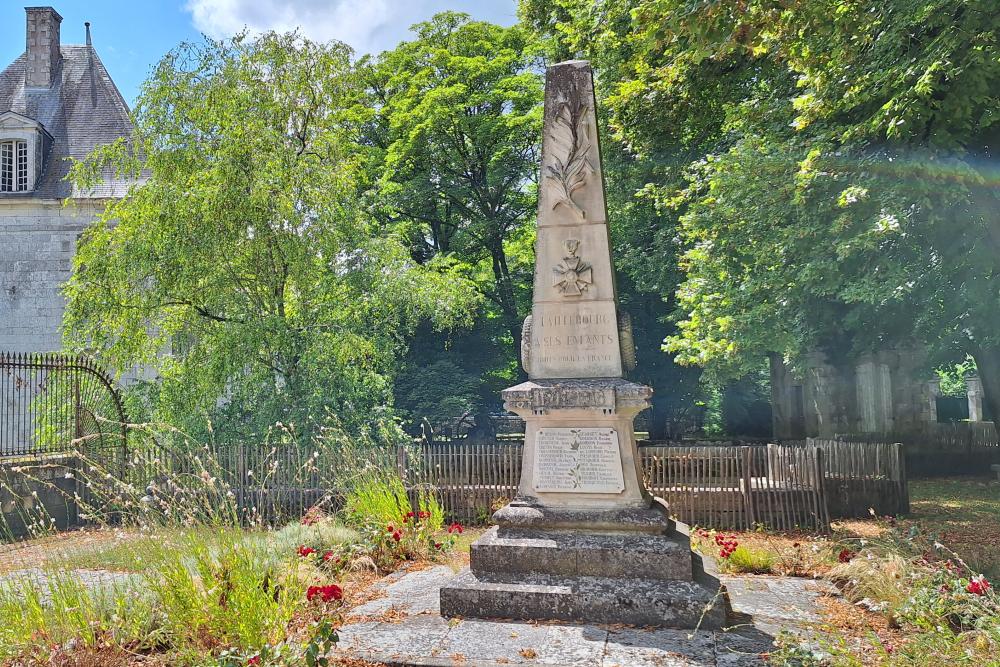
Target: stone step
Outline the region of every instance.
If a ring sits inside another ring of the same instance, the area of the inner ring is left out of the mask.
[[[639,579],[628,580],[597,577],[558,577],[534,574],[477,576],[470,570],[464,570],[440,590],[441,615],[451,617],[530,620],[551,620],[710,630],[723,628],[726,622],[726,603],[724,593],[694,582]]]
[[[669,535],[614,533],[600,533],[577,531],[547,532],[493,527],[471,546],[471,570],[482,577],[494,573],[533,573],[557,576],[587,576],[628,579],[692,580],[692,557],[688,537],[674,531]]]

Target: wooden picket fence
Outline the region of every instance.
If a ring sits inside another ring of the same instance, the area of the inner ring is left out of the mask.
[[[648,446],[640,449],[647,484],[652,493],[665,499],[676,517],[687,524],[723,529],[748,529],[761,525],[778,530],[808,529],[827,530],[830,519],[824,499],[822,450],[814,447],[791,447],[770,444],[766,446]]]
[[[811,441],[793,445],[641,446],[639,451],[646,484],[653,494],[665,498],[676,518],[688,524],[720,529],[751,529],[759,525],[779,530],[825,531],[832,517],[867,516],[871,507],[880,515],[901,513],[907,511],[906,478],[899,444]],[[398,447],[310,451],[293,447],[275,448],[228,446],[205,451],[197,457],[158,452],[153,459],[134,453],[129,469],[131,483],[143,485],[165,473],[198,475],[202,465],[231,487],[241,511],[276,523],[297,518],[318,501],[336,509],[356,472],[368,469],[397,473],[415,498],[422,489],[433,489],[449,518],[468,523],[487,523],[492,512],[516,496],[521,472],[522,444],[503,440],[488,444],[466,444],[459,441]]]
[[[971,474],[989,474],[989,465],[1000,464],[1000,439],[992,422],[963,422],[941,423],[928,422],[907,430],[887,433],[868,433],[842,434],[835,437],[838,441],[869,444],[874,443],[896,442],[903,443],[907,469],[911,477],[935,477]]]

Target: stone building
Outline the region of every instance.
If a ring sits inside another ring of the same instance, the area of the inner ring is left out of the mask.
[[[79,236],[110,200],[124,195],[129,183],[109,178],[95,188],[82,192],[65,180],[73,158],[82,159],[98,146],[132,133],[127,105],[92,46],[88,23],[86,45],[63,45],[60,39],[61,16],[51,7],[27,7],[26,12],[26,51],[0,73],[0,351],[26,352],[51,351],[61,349],[60,325],[64,308],[60,287],[70,276],[72,259]]]
[[[939,384],[926,369],[924,356],[918,349],[893,349],[865,355],[852,361],[833,362],[822,352],[814,352],[805,359],[800,373],[794,376],[778,354],[770,357],[773,436],[780,439],[822,438],[851,433],[898,433],[917,430],[924,424],[938,421]],[[969,421],[984,420],[981,385],[977,377],[967,379]]]

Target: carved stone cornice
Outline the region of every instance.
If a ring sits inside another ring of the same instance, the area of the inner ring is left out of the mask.
[[[598,378],[594,379],[530,380],[504,390],[502,395],[506,409],[522,415],[529,414],[540,415],[563,411],[595,410],[607,415],[620,413],[634,414],[648,407],[653,391],[650,387],[618,378]]]

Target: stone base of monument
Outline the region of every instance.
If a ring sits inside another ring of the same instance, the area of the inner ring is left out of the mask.
[[[658,501],[648,509],[617,510],[618,517],[591,511],[565,512],[512,504],[493,516],[500,525],[491,528],[471,548],[471,567],[441,589],[441,615],[461,617],[530,620],[554,620],[711,630],[725,627],[727,604],[725,593],[718,581],[700,571],[700,560],[691,551],[688,537],[677,531]],[[629,520],[613,524],[614,518]],[[595,530],[595,524],[609,529]],[[593,517],[586,522],[584,513]]]

